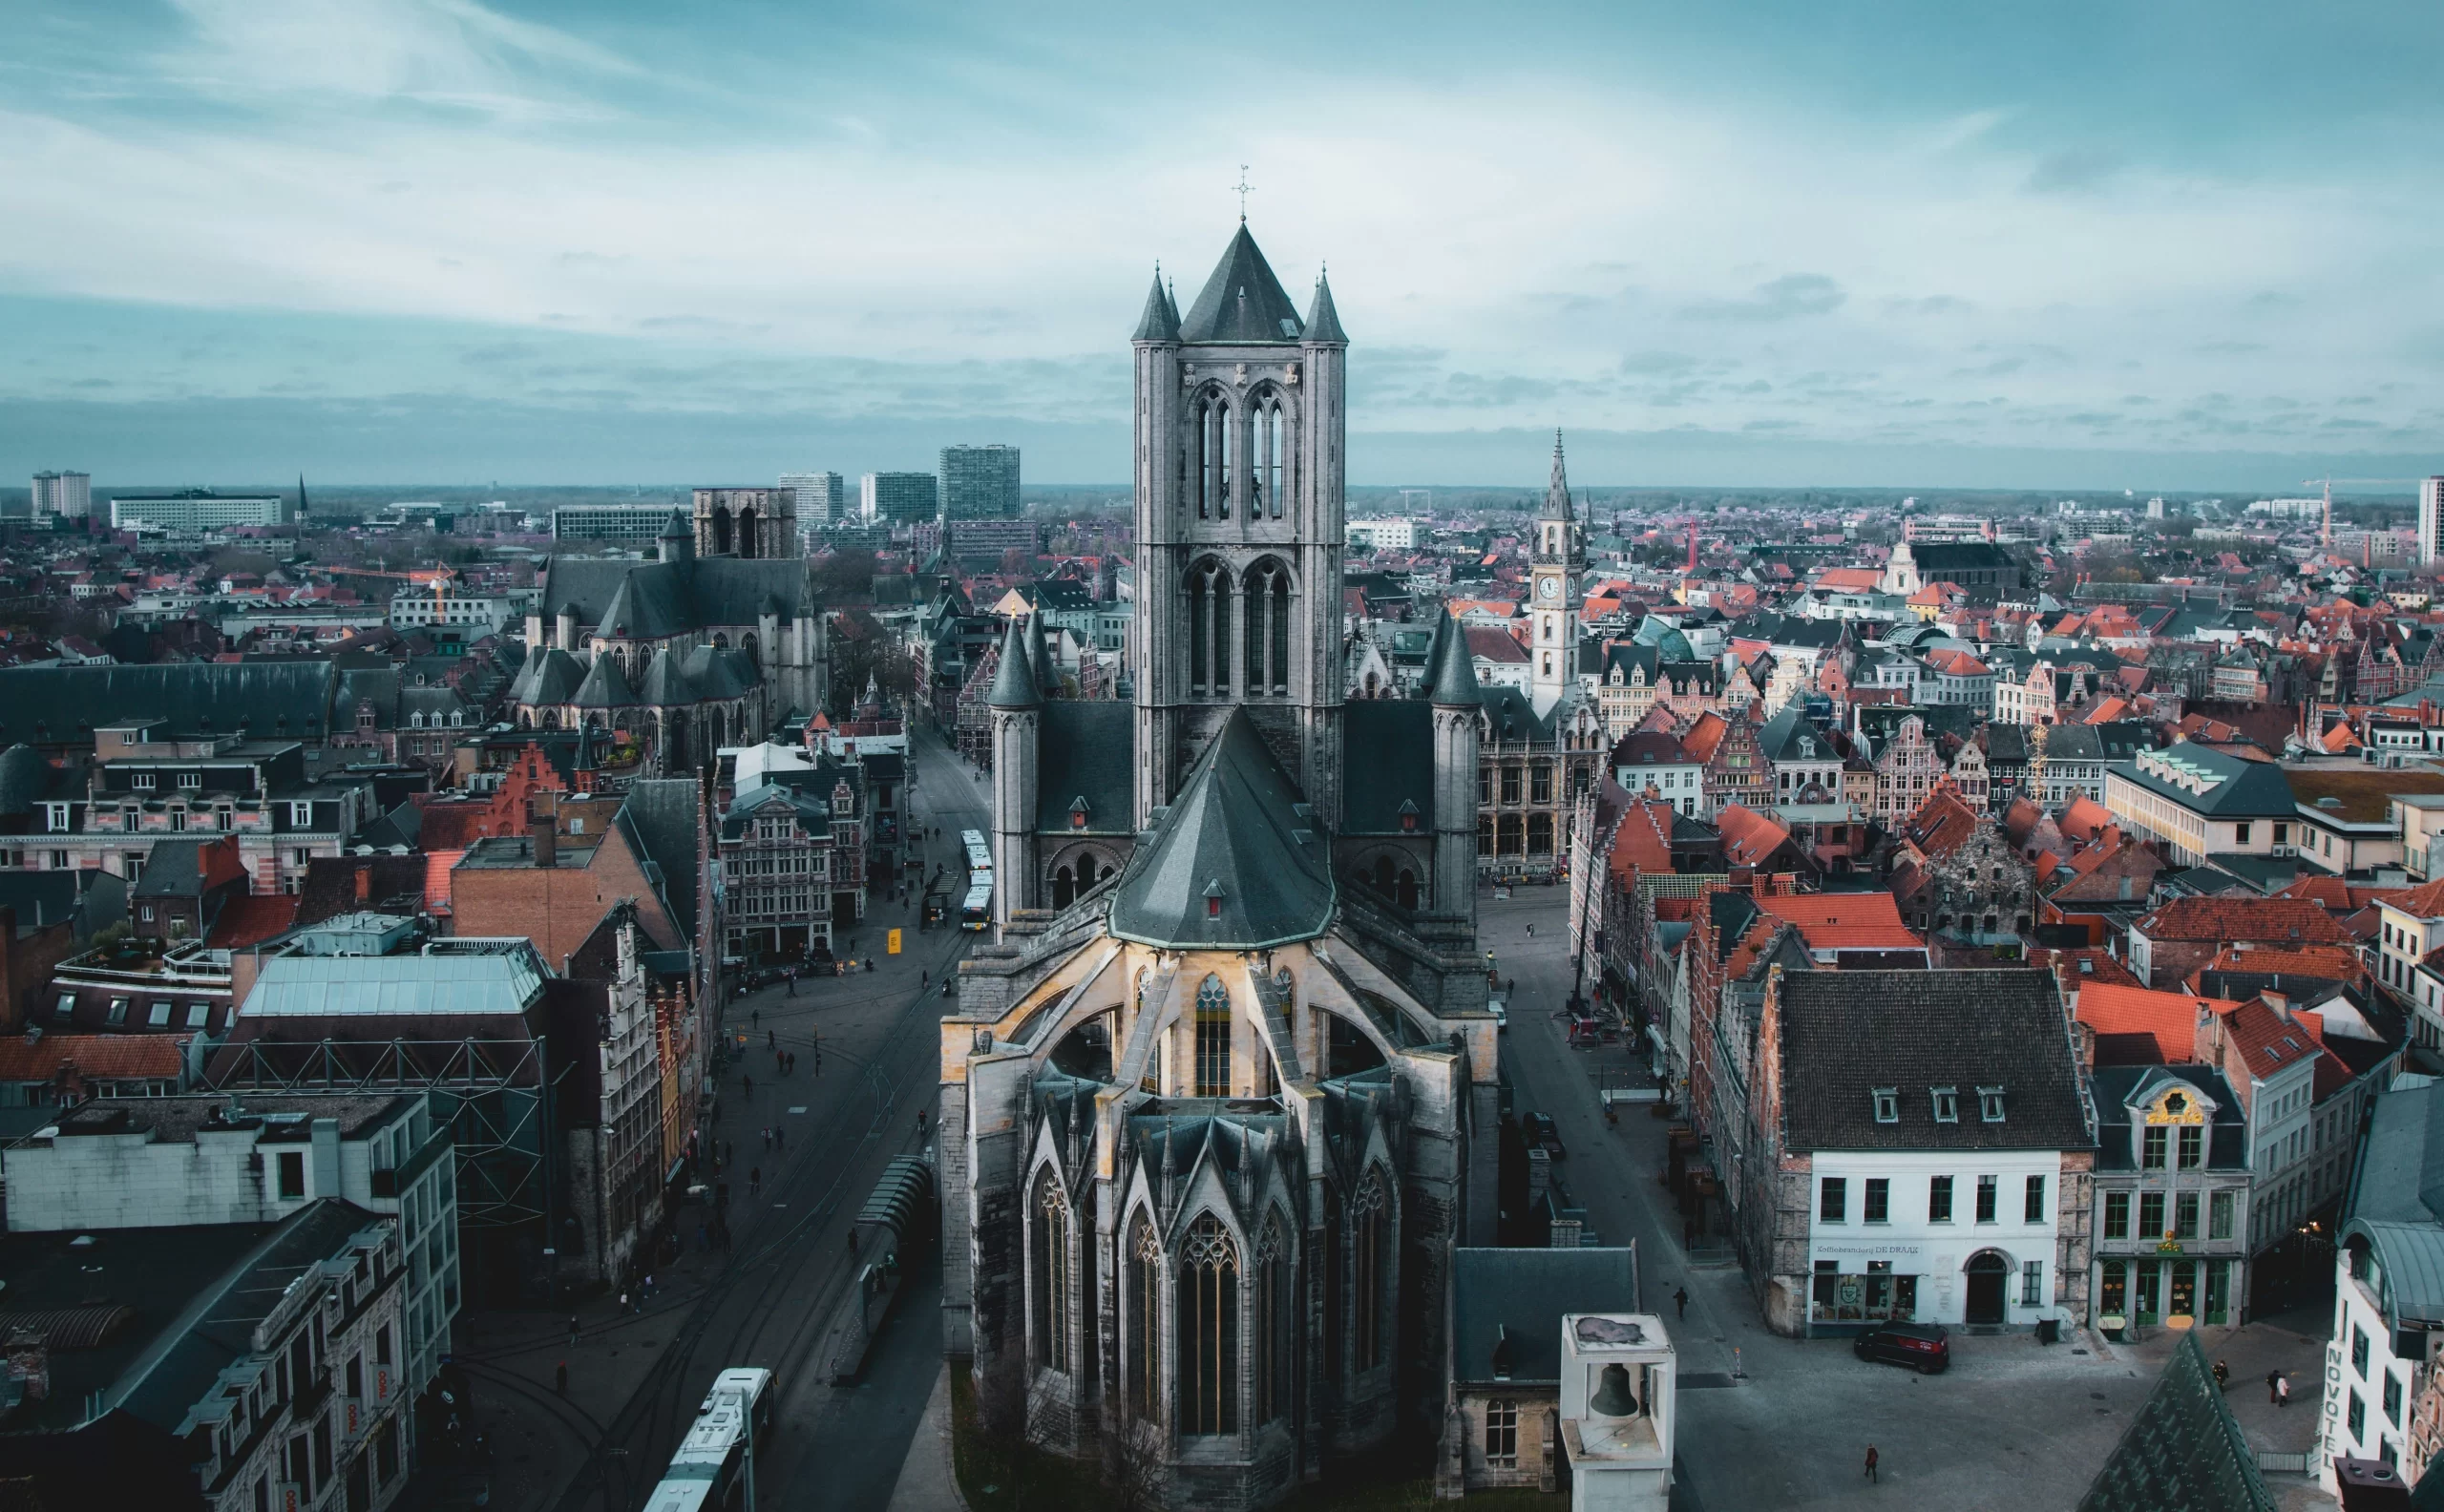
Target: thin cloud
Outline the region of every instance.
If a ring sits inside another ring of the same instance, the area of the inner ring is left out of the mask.
[[[1829,314],[1842,306],[1846,297],[1840,285],[1828,277],[1817,274],[1791,274],[1759,284],[1749,298],[1697,302],[1683,306],[1680,313],[1689,319],[1729,321],[1779,321]]]

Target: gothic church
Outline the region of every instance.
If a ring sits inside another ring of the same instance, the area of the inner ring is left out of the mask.
[[[997,937],[962,966],[958,1013],[942,1021],[940,1107],[947,1348],[971,1355],[982,1412],[1173,1508],[1265,1507],[1350,1456],[1441,1430],[1450,1250],[1494,1239],[1498,1050],[1475,934],[1476,791],[1481,702],[1464,639],[1447,618],[1438,630],[1424,699],[1345,701],[1342,683],[1343,408],[1348,344],[1322,279],[1303,318],[1242,225],[1185,319],[1158,277],[1133,336],[1137,585],[1130,703],[1050,699],[1039,629],[1008,631],[991,691]]]

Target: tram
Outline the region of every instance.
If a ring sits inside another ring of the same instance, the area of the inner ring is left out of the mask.
[[[697,1418],[645,1504],[646,1512],[753,1512],[754,1458],[773,1429],[772,1372],[764,1368],[737,1367],[721,1371],[704,1398]]]

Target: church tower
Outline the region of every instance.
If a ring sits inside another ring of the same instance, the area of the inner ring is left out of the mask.
[[[1346,339],[1322,277],[1304,320],[1270,268],[1243,221],[1185,319],[1157,273],[1134,336],[1134,494],[1140,577],[1135,597],[1136,822],[1142,829],[1174,795],[1185,773],[1234,708],[1243,707],[1329,830],[1340,822],[1341,623]]]
[[[1557,429],[1548,494],[1537,517],[1531,560],[1530,603],[1531,646],[1530,689],[1532,708],[1541,718],[1557,706],[1575,679],[1582,585],[1586,565],[1584,538],[1568,488],[1561,433]]]

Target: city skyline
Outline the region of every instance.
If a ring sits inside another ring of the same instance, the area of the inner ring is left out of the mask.
[[[1001,438],[1027,451],[1030,478],[1093,484],[1126,477],[1127,332],[1152,262],[1195,280],[1233,227],[1244,160],[1250,224],[1298,298],[1328,261],[1350,336],[1353,484],[1532,484],[1537,433],[1565,425],[1591,484],[2287,491],[2316,472],[2408,481],[2433,471],[2444,343],[2429,141],[2439,113],[2419,80],[2444,22],[2406,6],[2345,7],[2307,38],[2264,13],[2185,7],[1973,18],[1913,4],[1799,19],[1539,9],[1492,34],[1442,11],[1395,30],[1362,14],[1252,13],[1243,43],[1199,39],[1195,55],[1240,128],[1169,97],[1189,29],[1127,11],[1019,20],[980,10],[806,18],[441,0],[240,6],[184,0],[161,11],[52,12],[26,27],[1,132],[31,222],[55,229],[0,249],[0,315],[25,338],[0,385],[0,477],[71,466],[110,477],[554,482],[921,469],[947,444]]]

